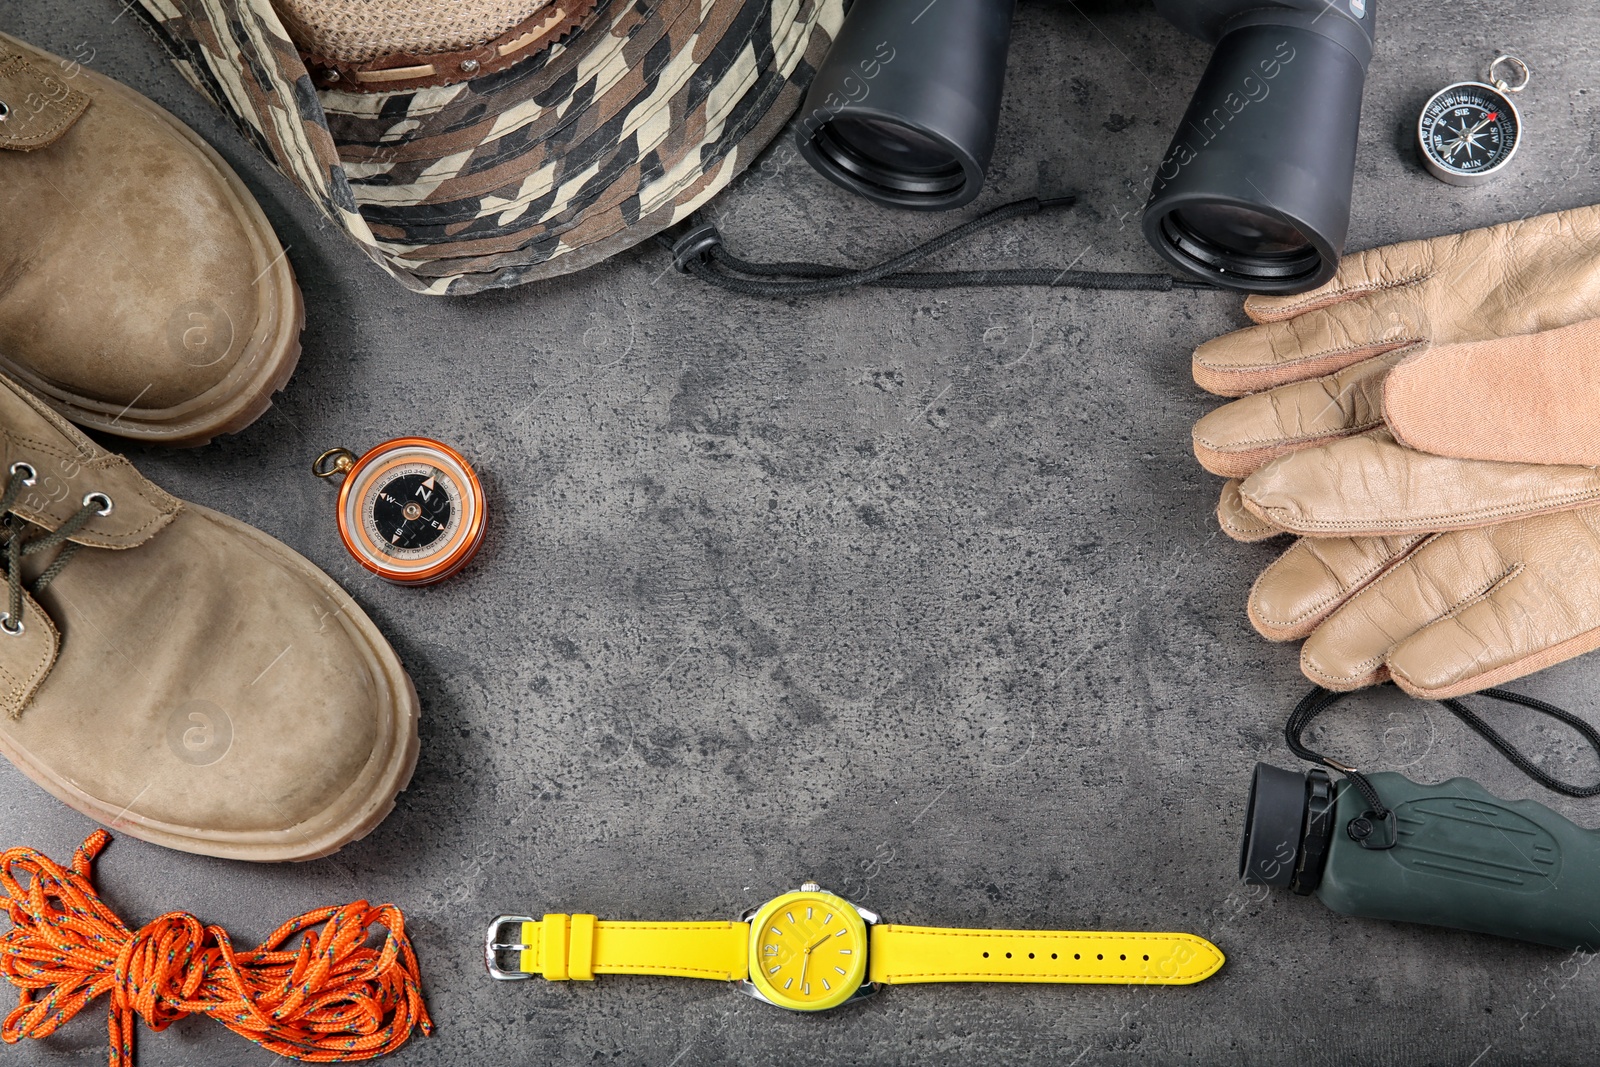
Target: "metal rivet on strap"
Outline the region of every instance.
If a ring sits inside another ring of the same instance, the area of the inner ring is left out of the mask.
[[[82,499],[82,507],[94,506],[97,500],[102,504],[97,508],[96,515],[107,516],[112,513],[114,506],[112,499],[106,494],[102,492],[91,492]]]
[[[480,64],[478,60],[469,58],[461,62],[459,66],[462,72],[470,74],[475,72],[480,68]]]
[[[6,612],[0,612],[0,632],[12,637],[21,636],[25,630],[24,622],[18,620],[13,624],[10,614]]]

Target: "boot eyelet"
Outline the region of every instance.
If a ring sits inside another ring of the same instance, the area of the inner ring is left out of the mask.
[[[102,502],[103,506],[99,507],[95,513],[101,516],[107,516],[112,513],[114,506],[112,499],[106,494],[102,492],[91,492],[82,499],[82,506],[86,507],[94,505],[96,501]]]
[[[10,115],[10,108],[4,101],[0,101],[0,122],[6,121]]]
[[[8,472],[14,476],[22,471],[26,472],[23,482],[24,486],[33,487],[37,482],[37,473],[35,467],[25,462],[19,461],[12,464]]]
[[[18,619],[14,624],[8,612],[0,612],[0,632],[12,637],[21,636],[25,630],[25,624]]]

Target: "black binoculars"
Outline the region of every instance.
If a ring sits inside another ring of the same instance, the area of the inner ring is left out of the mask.
[[[1217,285],[1254,292],[1291,293],[1311,289],[1332,277],[1347,237],[1362,91],[1373,48],[1376,0],[1154,0],[1158,12],[1183,31],[1213,46],[1211,59],[1155,177],[1143,219],[1144,234],[1165,258],[1186,273]],[[829,179],[881,204],[927,210],[958,208],[977,196],[994,148],[1015,0],[855,0],[807,95],[798,140],[803,157]]]

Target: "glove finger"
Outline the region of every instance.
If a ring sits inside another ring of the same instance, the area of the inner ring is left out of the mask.
[[[1244,508],[1277,527],[1305,536],[1386,536],[1474,528],[1528,516],[1585,507],[1600,502],[1600,469],[1573,465],[1538,465],[1455,459],[1414,451],[1398,444],[1386,430],[1375,431],[1289,454],[1270,461],[1242,482],[1240,492]]]
[[[1440,455],[1489,460],[1554,464],[1600,465],[1600,320],[1586,320],[1567,327],[1497,340],[1425,347],[1407,354],[1383,384],[1383,405],[1392,434],[1406,446]]]
[[[1310,292],[1291,295],[1250,295],[1245,302],[1246,315],[1258,323],[1277,322],[1361,298],[1375,292],[1416,286],[1432,273],[1437,259],[1437,243],[1450,238],[1432,238],[1399,243],[1345,255],[1332,279]]]
[[[1387,657],[1391,676],[1407,692],[1428,699],[1445,699],[1505,683],[1600,647],[1600,509],[1590,508],[1441,537],[1416,554],[1414,565],[1422,579],[1430,584],[1451,583],[1461,601],[1435,621],[1397,644]],[[1476,588],[1453,572],[1468,567],[1481,584]]]
[[[1208,391],[1221,396],[1241,396],[1288,383],[1323,376],[1362,361],[1426,339],[1428,319],[1419,300],[1410,289],[1381,291],[1282,321],[1274,321],[1236,331],[1200,345],[1191,357],[1194,381]]]
[[[1409,638],[1487,594],[1506,575],[1504,559],[1492,549],[1488,532],[1476,530],[1437,535],[1426,540],[1339,606],[1308,637],[1301,649],[1301,669],[1308,678],[1333,690],[1344,691],[1382,682],[1391,676],[1389,661],[1396,649]]]
[[[1209,472],[1230,478],[1244,478],[1278,456],[1367,431],[1384,424],[1384,378],[1403,355],[1397,351],[1358,363],[1332,374],[1255,393],[1216,408],[1197,422],[1192,432],[1194,455]]]
[[[1228,536],[1237,541],[1251,543],[1266,540],[1286,532],[1266,522],[1246,509],[1239,495],[1239,483],[1231,478],[1223,487],[1216,512],[1219,525]]]
[[[1253,585],[1248,602],[1248,616],[1259,633],[1273,641],[1297,640],[1309,636],[1326,618],[1397,563],[1431,535],[1419,534],[1395,538],[1301,538],[1264,570]]]

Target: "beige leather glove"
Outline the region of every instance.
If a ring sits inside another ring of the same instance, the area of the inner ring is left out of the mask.
[[[1600,316],[1600,207],[1584,207],[1447,236],[1382,247],[1347,256],[1332,280],[1310,293],[1288,296],[1250,296],[1244,310],[1259,325],[1202,345],[1193,358],[1196,382],[1217,395],[1242,396],[1293,381],[1307,381],[1419,341],[1448,344],[1528,335]]]
[[[1600,507],[1531,517],[1483,528],[1400,538],[1302,538],[1260,575],[1249,596],[1249,617],[1260,632],[1274,640],[1306,639],[1301,651],[1301,669],[1310,680],[1340,692],[1392,680],[1411,695],[1440,700],[1498,685],[1600,647]]]
[[[1600,210],[1593,207],[1449,237],[1376,249],[1350,258],[1327,287],[1299,297],[1249,298],[1245,311],[1260,324],[1201,346],[1193,358],[1196,382],[1224,396],[1266,390],[1212,412],[1195,427],[1195,453],[1208,469],[1231,478],[1217,512],[1224,531],[1241,540],[1259,540],[1288,530],[1309,534],[1262,574],[1250,596],[1249,614],[1258,631],[1275,640],[1307,638],[1301,667],[1316,683],[1341,691],[1392,679],[1417,696],[1447,697],[1494,685],[1600,646],[1600,557],[1600,404],[1600,324],[1584,321],[1600,313]]]
[[[1417,532],[1429,529],[1463,528],[1558,508],[1600,503],[1600,474],[1551,465],[1600,465],[1600,321],[1600,260],[1600,207],[1588,207],[1449,236],[1373,249],[1347,258],[1332,281],[1312,293],[1283,297],[1250,296],[1244,310],[1259,324],[1201,345],[1192,358],[1195,380],[1214,394],[1247,397],[1214,411],[1194,428],[1195,453],[1206,468],[1229,478],[1246,478],[1279,457],[1325,444],[1316,455],[1288,461],[1275,478],[1264,474],[1245,488],[1243,504],[1287,529],[1313,534]],[[1544,470],[1512,473],[1503,468],[1437,463],[1418,453],[1494,461],[1539,463]],[[1378,429],[1389,431],[1355,445],[1340,442]]]

